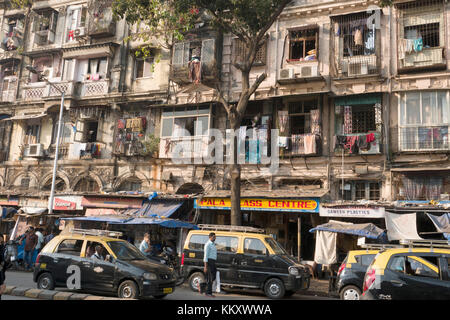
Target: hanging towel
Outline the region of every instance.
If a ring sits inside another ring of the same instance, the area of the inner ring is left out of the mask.
[[[124,119],[119,119],[118,121],[117,128],[120,129],[125,129],[126,123]]]
[[[423,47],[423,42],[422,38],[418,38],[420,39],[416,39],[415,38],[413,47],[415,52],[419,52],[422,51]]]
[[[367,134],[366,137],[366,142],[369,144],[375,141],[375,137],[374,133],[369,133],[371,134]]]
[[[354,36],[354,44],[357,45],[361,45],[362,47],[363,43],[362,31],[359,28],[355,30],[353,34]]]
[[[351,154],[358,153],[358,136],[346,136],[347,139],[345,147],[349,152]]]
[[[316,152],[315,134],[309,134],[304,136],[304,153],[307,154],[315,154]]]

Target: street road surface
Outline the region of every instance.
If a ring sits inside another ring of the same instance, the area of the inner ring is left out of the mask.
[[[37,288],[36,283],[33,281],[31,272],[26,272],[6,271],[6,285],[11,286],[33,288]],[[217,294],[215,299],[226,300],[269,300],[263,293],[257,290],[248,290],[246,291],[234,291],[224,294]],[[207,300],[214,299],[194,292],[188,287],[185,285],[177,287],[174,293],[167,296],[163,299],[172,300]],[[296,294],[291,297],[285,299],[290,300],[336,300],[331,298]],[[24,300],[34,300],[29,298],[9,296],[1,296],[6,300],[13,300],[17,299]],[[71,291],[66,288],[56,288],[57,291]],[[147,299],[151,300],[154,298],[149,298]]]

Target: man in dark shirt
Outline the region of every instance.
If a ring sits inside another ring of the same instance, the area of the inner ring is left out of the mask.
[[[26,241],[24,249],[24,255],[23,257],[24,261],[24,265],[27,270],[30,270],[32,266],[32,259],[33,253],[38,241],[38,238],[33,227],[30,227],[29,231],[25,237],[25,241]],[[21,240],[20,243],[21,245],[23,240]]]

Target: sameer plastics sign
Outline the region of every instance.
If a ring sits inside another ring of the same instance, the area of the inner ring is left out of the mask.
[[[314,198],[308,199],[281,199],[259,198],[241,198],[241,210],[250,210],[273,211],[298,212],[319,212],[319,200]],[[198,198],[195,202],[195,208],[204,209],[208,209],[231,210],[231,200],[228,198],[204,198],[199,201]]]

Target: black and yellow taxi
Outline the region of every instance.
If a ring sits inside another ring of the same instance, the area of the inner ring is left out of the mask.
[[[362,300],[450,300],[450,273],[449,269],[450,257],[450,245],[432,245],[428,247],[418,246],[412,245],[408,247],[382,250],[377,254],[366,272],[364,280],[363,289]]]
[[[263,229],[244,227],[213,225],[200,225],[200,230],[191,230],[187,236],[182,255],[182,270],[184,277],[188,279],[189,285],[193,291],[197,291],[200,282],[206,281],[203,269],[204,244],[208,241],[208,234],[213,231],[216,235],[215,243],[217,250],[217,259],[216,263],[217,269],[220,273],[220,279],[221,287],[246,288],[262,289],[267,297],[277,299],[291,295],[298,291],[308,289],[311,275],[306,267],[296,262],[272,236],[265,234]]]
[[[78,290],[88,292],[116,294],[119,298],[132,299],[151,296],[162,299],[166,295],[174,292],[176,277],[172,269],[164,265],[153,262],[145,257],[136,247],[126,241],[116,238],[119,234],[98,230],[74,230],[69,233],[56,236],[43,248],[36,260],[33,279],[39,289],[51,290],[57,287],[65,287],[72,290]]]
[[[379,251],[379,249],[371,250],[367,249],[365,250],[355,250],[349,251],[343,262],[339,267],[336,278],[333,282],[330,289],[330,294],[339,296],[343,300],[360,300],[364,278],[367,268]]]

